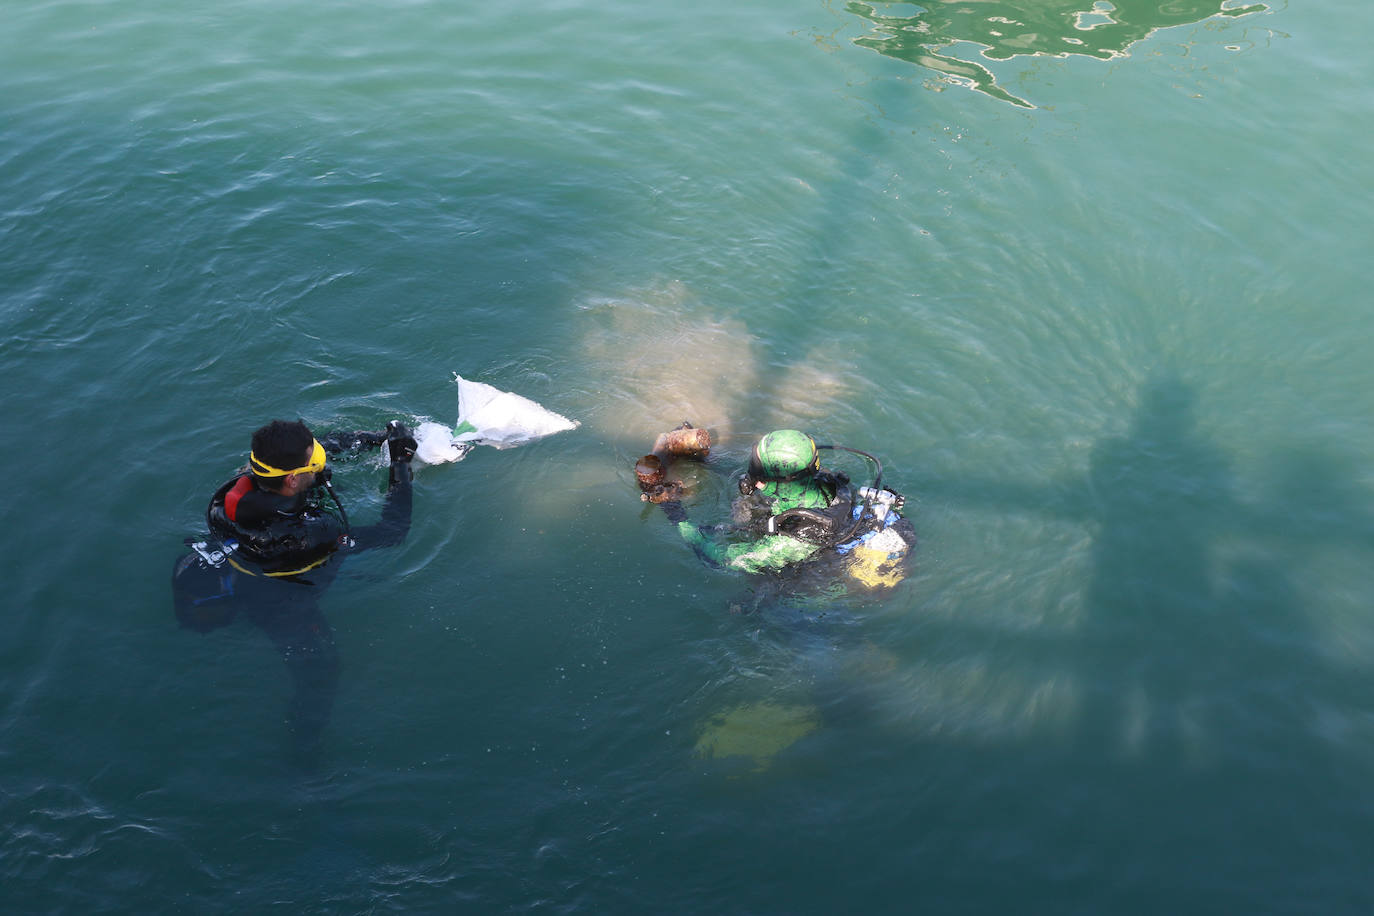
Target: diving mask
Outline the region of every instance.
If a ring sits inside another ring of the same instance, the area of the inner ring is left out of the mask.
[[[318,473],[324,470],[327,457],[324,448],[317,440],[313,440],[313,448],[308,464],[293,469],[283,470],[269,465],[257,458],[255,454],[250,452],[250,465],[253,473],[260,477],[283,477],[299,474],[309,474]]]

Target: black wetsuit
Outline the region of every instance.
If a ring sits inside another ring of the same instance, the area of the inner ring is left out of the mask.
[[[344,556],[373,548],[402,544],[412,521],[411,469],[407,461],[393,461],[389,470],[390,484],[380,522],[345,532],[343,522],[327,509],[322,486],[292,498],[259,488],[250,476],[233,478],[217,490],[206,513],[219,547],[231,542],[238,544],[217,566],[204,560],[200,550],[178,560],[173,577],[174,605],[181,624],[204,632],[226,624],[239,612],[267,634],[282,656],[293,684],[290,715],[293,755],[301,766],[312,767],[333,706],[339,675],[339,658],[332,629],[318,605],[322,592],[334,579]]]

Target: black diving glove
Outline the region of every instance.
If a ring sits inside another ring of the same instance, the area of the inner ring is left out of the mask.
[[[668,519],[675,524],[688,520],[686,511],[680,502],[676,500],[671,500],[661,503],[660,505]]]
[[[409,463],[412,459],[418,447],[418,443],[409,429],[404,424],[397,420],[392,420],[387,423],[387,442],[391,461]]]

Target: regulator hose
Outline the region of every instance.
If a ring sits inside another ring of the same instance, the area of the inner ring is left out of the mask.
[[[338,509],[344,530],[344,535],[350,546],[352,542],[350,526],[346,511],[331,483],[332,473],[327,466],[319,474],[319,481]]]
[[[872,462],[875,468],[875,474],[871,490],[876,493],[882,489],[881,483],[883,472],[882,463],[877,457],[868,452],[847,446],[830,444],[826,445],[817,444],[816,449],[843,450],[866,458]],[[847,542],[853,538],[864,522],[864,510],[871,510],[874,502],[870,499],[866,499],[861,503],[862,507],[850,528],[843,536],[834,539],[832,546]]]
[[[874,465],[876,470],[874,480],[872,486],[874,490],[878,490],[882,489],[881,484],[883,469],[881,461],[875,456],[868,452],[850,447],[841,445],[828,444],[824,445],[818,443],[815,448],[819,449],[842,450],[862,456],[870,460]]]

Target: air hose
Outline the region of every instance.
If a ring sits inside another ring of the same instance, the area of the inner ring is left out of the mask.
[[[876,495],[882,491],[882,482],[883,469],[881,461],[875,456],[865,451],[841,445],[823,445],[817,444],[816,449],[842,450],[868,458],[875,466],[875,474],[871,488],[859,488],[857,492],[862,499],[860,511],[857,512],[853,523],[847,532],[842,536],[836,538],[827,546],[834,546],[848,542],[855,536],[864,522],[865,511],[872,510]]]

